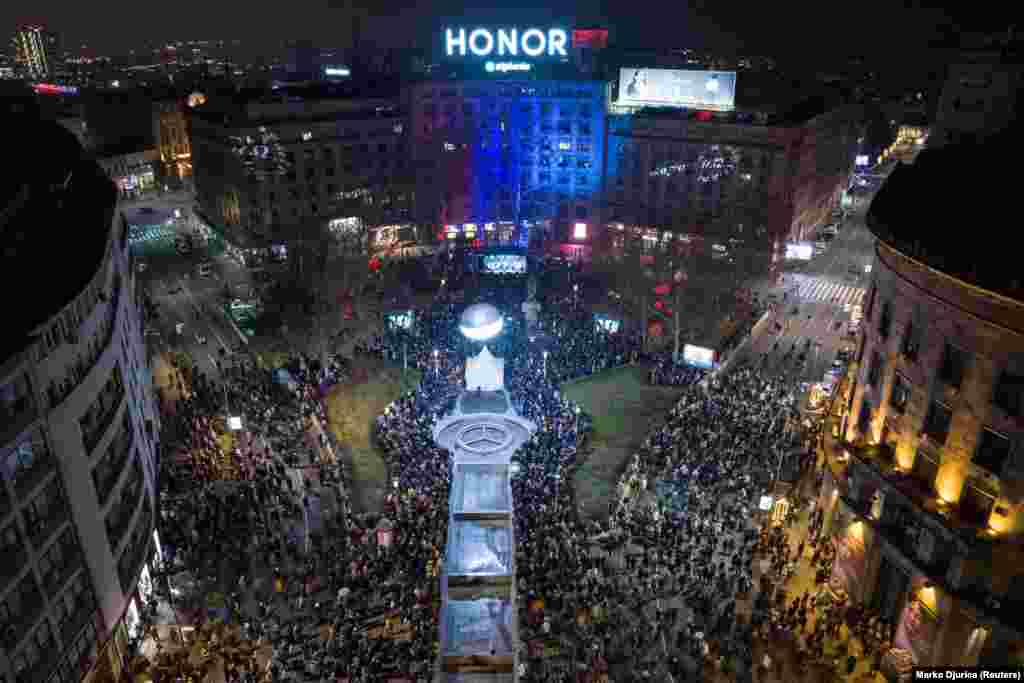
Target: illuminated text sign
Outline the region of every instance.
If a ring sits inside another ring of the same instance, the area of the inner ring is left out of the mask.
[[[565,30],[554,28],[544,30],[537,28],[518,29],[508,28],[494,30],[483,28],[446,28],[445,33],[445,54],[449,57],[469,55],[479,57],[567,57],[568,34]]]

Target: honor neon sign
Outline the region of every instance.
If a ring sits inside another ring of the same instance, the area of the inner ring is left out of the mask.
[[[567,57],[568,34],[565,30],[555,28],[543,30],[537,28],[517,29],[499,29],[495,31],[483,28],[476,28],[469,30],[462,28],[446,28],[445,33],[445,54],[450,57],[470,55],[480,57],[543,57]]]

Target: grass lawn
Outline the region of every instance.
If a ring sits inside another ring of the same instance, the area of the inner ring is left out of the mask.
[[[353,483],[353,504],[358,511],[379,511],[387,485],[387,469],[384,459],[373,443],[372,433],[375,420],[393,400],[419,384],[420,374],[417,370],[403,371],[376,361],[360,361],[359,365],[366,367],[369,379],[365,383],[340,385],[332,390],[326,398],[328,422],[329,427],[345,450],[350,453]]]
[[[618,478],[632,453],[636,451],[649,432],[652,425],[659,422],[674,403],[680,392],[677,388],[649,386],[646,382],[647,369],[643,366],[630,366],[601,373],[593,377],[564,384],[561,389],[564,396],[579,403],[594,419],[594,431],[592,441],[593,451],[576,475],[574,483],[581,514],[587,517],[605,516],[610,497],[614,494]]]

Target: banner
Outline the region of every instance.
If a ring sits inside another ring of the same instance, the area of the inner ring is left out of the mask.
[[[916,665],[927,665],[931,663],[932,649],[938,634],[938,623],[934,614],[918,600],[911,600],[903,610],[894,639],[894,647],[910,652]]]
[[[863,595],[862,590],[866,572],[866,546],[864,540],[858,532],[848,528],[845,533],[835,539],[836,551],[832,575],[830,582],[834,587],[844,589],[852,598],[856,599]]]

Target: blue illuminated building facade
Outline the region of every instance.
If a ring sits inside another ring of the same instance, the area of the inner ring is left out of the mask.
[[[435,226],[437,237],[446,243],[482,247],[497,245],[558,249],[584,259],[589,253],[592,229],[597,222],[604,155],[605,84],[589,80],[543,80],[482,77],[478,79],[436,80],[413,85],[410,106],[420,223]]]

